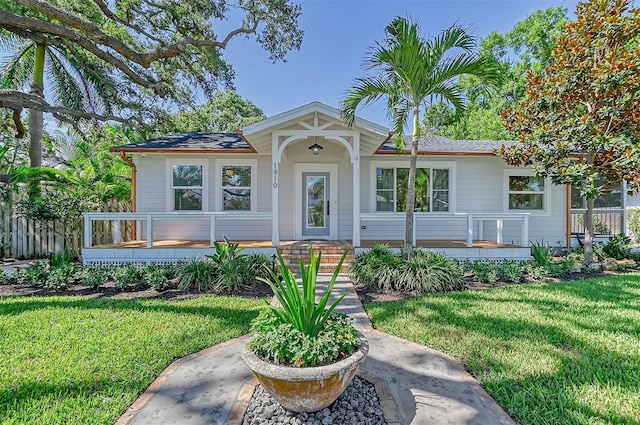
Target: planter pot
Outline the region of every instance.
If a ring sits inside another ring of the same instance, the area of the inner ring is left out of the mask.
[[[245,346],[243,352],[243,358],[245,362],[268,393],[284,407],[295,412],[315,412],[328,406],[336,400],[346,389],[355,375],[359,366],[365,358],[368,352],[368,343],[364,335],[358,333],[362,343],[360,348],[349,357],[338,362],[325,366],[300,368],[277,365],[263,361]]]

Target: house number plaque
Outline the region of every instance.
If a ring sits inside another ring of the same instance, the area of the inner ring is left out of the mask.
[[[277,163],[274,163],[273,172],[273,187],[274,189],[278,187],[277,176],[278,172],[277,167]]]

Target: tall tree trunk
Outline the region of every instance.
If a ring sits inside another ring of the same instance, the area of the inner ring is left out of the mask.
[[[584,251],[584,259],[583,261],[584,265],[590,265],[593,261],[593,219],[594,199],[590,198],[586,200],[587,206],[585,214],[585,228]]]
[[[420,133],[419,132],[419,110],[416,106],[413,116],[413,128],[410,161],[406,199],[406,219],[405,242],[405,254],[407,259],[412,258],[414,255],[415,248],[413,240],[414,229],[415,223],[414,221],[415,192],[416,169],[418,146]]]
[[[584,252],[584,257],[583,264],[586,265],[593,263],[593,218],[594,198],[587,198],[587,206],[585,214],[585,229]],[[588,152],[586,158],[587,168],[593,165],[595,161],[595,152]]]
[[[32,109],[29,110],[29,130],[30,142],[29,151],[30,167],[41,167],[42,163],[42,153],[43,117],[43,112]],[[42,44],[38,44],[36,48],[36,54],[34,68],[33,81],[31,85],[31,94],[44,98],[44,68],[46,45]],[[30,197],[36,197],[40,195],[40,185],[38,181],[31,181],[28,187],[28,193]]]

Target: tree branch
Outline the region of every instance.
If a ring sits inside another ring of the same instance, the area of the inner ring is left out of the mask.
[[[16,138],[19,139],[23,138],[25,134],[25,129],[22,123],[21,118],[22,108],[20,107],[15,107],[17,108],[13,108],[12,118],[14,122],[16,129]]]
[[[161,39],[152,35],[139,26],[128,22],[120,18],[108,8],[108,5],[101,0],[92,0],[100,9],[106,17],[139,33],[143,35],[149,39],[154,41],[161,45],[167,44]]]
[[[57,114],[80,119],[107,121],[115,121],[123,123],[140,122],[136,117],[123,118],[115,115],[104,115],[93,113],[89,113],[49,104],[42,97],[28,93],[14,90],[0,90],[0,107],[11,109],[15,111],[22,108],[31,109],[48,113]]]
[[[125,58],[146,68],[158,60],[172,58],[179,55],[186,50],[187,45],[198,47],[216,47],[224,50],[231,39],[240,34],[251,34],[256,32],[260,19],[255,19],[251,28],[240,27],[229,32],[222,42],[213,39],[209,40],[203,40],[190,37],[184,37],[173,44],[162,46],[144,53],[136,51],[117,39],[107,35],[91,22],[41,0],[15,0],[20,4],[32,10],[39,12],[51,19],[57,20],[82,32],[89,39],[95,43],[111,48]],[[49,30],[53,31],[52,27],[56,27],[61,30],[66,28],[48,24]],[[68,38],[70,36],[59,34]],[[55,35],[54,31],[50,33]]]
[[[146,80],[133,70],[124,62],[109,53],[102,50],[97,46],[75,32],[63,27],[46,22],[0,11],[0,27],[5,29],[18,35],[33,39],[34,41],[46,39],[42,34],[52,35],[56,38],[61,38],[75,43],[104,61],[119,69],[129,77],[136,83],[143,87],[148,88],[159,94],[160,84]],[[54,41],[52,44],[60,45],[60,42]]]

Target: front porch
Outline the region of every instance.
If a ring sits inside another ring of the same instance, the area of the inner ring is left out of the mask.
[[[183,259],[201,257],[214,254],[215,250],[208,241],[188,240],[155,240],[149,247],[147,241],[131,241],[99,245],[83,248],[83,261],[84,265],[95,264],[147,264],[154,263],[159,264],[174,263]],[[416,240],[416,247],[421,249],[442,252],[451,257],[460,260],[501,262],[506,260],[519,261],[527,261],[530,257],[530,248],[522,246],[483,240],[474,240],[469,248],[466,240]],[[377,243],[383,243],[400,250],[405,243],[401,240],[373,240],[361,241],[360,247],[354,247],[351,240],[330,241],[316,240],[294,241],[280,241],[280,250],[296,255],[304,254],[311,247],[336,254],[349,250],[357,254],[372,248]],[[248,240],[232,241],[244,249],[244,253],[263,253],[269,255],[275,254],[276,249],[270,240]]]

